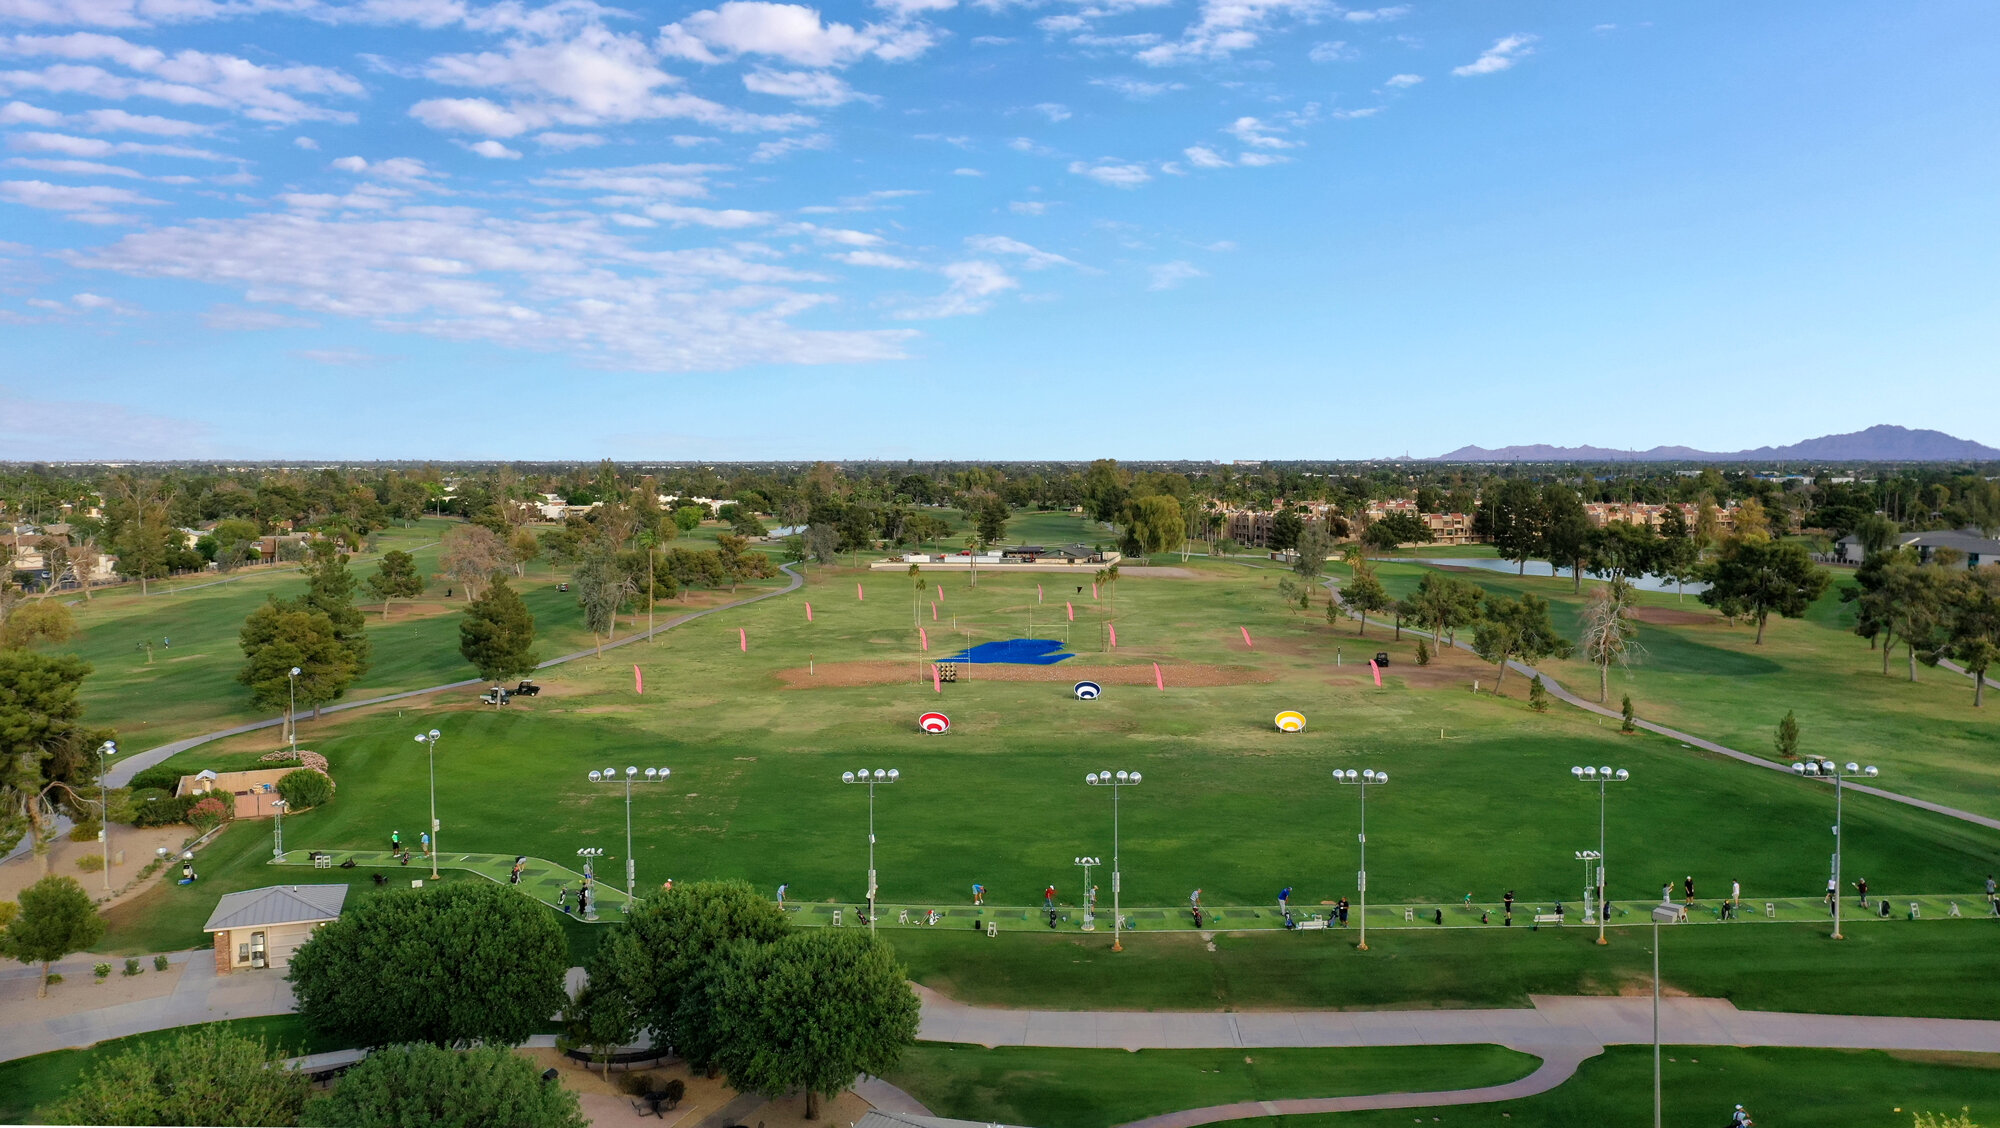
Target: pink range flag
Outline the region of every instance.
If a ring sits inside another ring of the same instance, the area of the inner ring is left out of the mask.
[[[865,593],[861,584],[857,582],[857,601],[865,601]]]
[[[938,602],[943,602],[945,598],[941,584],[936,585]]]
[[[927,631],[920,627],[920,638],[922,645],[922,650],[928,652],[928,644]]]
[[[1380,669],[1374,660],[1370,659],[1369,665],[1374,681],[1375,687],[1380,688],[1382,684]]]
[[[1117,638],[1115,629],[1115,625],[1107,623],[1106,625],[1109,633],[1109,643],[1112,649],[1117,647]]]
[[[810,602],[805,602],[805,611],[806,617],[809,623],[813,621],[813,614]]]
[[[739,628],[739,644],[740,648],[743,652],[747,652],[747,631],[743,628]]]
[[[1074,613],[1073,604],[1068,601],[1065,604],[1068,621],[1074,622]]]
[[[933,676],[934,686],[934,691],[938,693],[942,693],[941,682],[941,674],[938,665],[934,663],[930,665]]]
[[[1039,583],[1037,584],[1038,603],[1043,603],[1043,585]]]
[[[1241,626],[1240,629],[1247,648],[1255,649],[1246,626]]]
[[[1164,691],[1164,683],[1163,674],[1158,663],[1156,661],[1153,665],[1156,681],[1157,690]]]
[[[938,607],[936,602],[933,602],[933,620],[938,622]]]
[[[643,678],[640,666],[636,664],[633,666],[635,681],[635,694],[643,694]]]

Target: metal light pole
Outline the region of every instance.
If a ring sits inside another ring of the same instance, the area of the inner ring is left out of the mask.
[[[876,930],[876,917],[877,877],[875,863],[875,846],[876,842],[874,808],[876,785],[896,782],[901,777],[896,769],[876,769],[872,771],[843,772],[841,779],[844,784],[864,783],[868,786],[869,804],[869,860],[867,890],[867,898],[869,906],[869,926],[872,935]]]
[[[108,799],[109,786],[105,778],[106,770],[105,765],[107,758],[116,754],[117,747],[114,741],[105,741],[98,747],[99,765],[98,785],[100,793],[100,827],[99,836],[102,843],[104,867],[102,872],[104,887],[107,892],[112,890],[110,869]]]
[[[431,879],[436,880],[439,876],[437,863],[441,850],[438,839],[440,827],[436,816],[435,793],[435,745],[441,735],[438,729],[432,729],[425,733],[418,734],[414,739],[419,743],[426,744],[429,755],[431,858],[432,862]]]
[[[1654,1128],[1662,1128],[1661,1075],[1661,1044],[1659,1028],[1660,935],[1659,930],[1661,923],[1677,923],[1681,918],[1680,910],[1670,905],[1655,905],[1652,911],[1654,940],[1653,949],[1652,1001],[1653,1083]]]
[[[1598,855],[1596,890],[1602,891],[1607,889],[1605,877],[1606,831],[1606,788],[1610,782],[1626,782],[1629,778],[1628,770],[1605,767],[1572,767],[1572,777],[1580,782],[1597,784],[1600,791],[1600,844]],[[1598,897],[1597,913],[1599,926],[1598,945],[1607,945],[1605,916],[1602,893]]]
[[[1863,766],[1852,761],[1840,766],[1833,761],[1807,760],[1791,765],[1795,774],[1805,778],[1833,779],[1836,793],[1836,820],[1832,829],[1834,837],[1832,906],[1833,916],[1833,940],[1845,939],[1840,930],[1840,906],[1844,891],[1842,883],[1843,815],[1843,801],[1844,779],[1852,777],[1875,778],[1879,773],[1874,765]]]
[[[275,816],[274,829],[274,859],[282,860],[284,852],[282,841],[282,812],[286,805],[284,799],[280,798],[272,801],[271,806]]]
[[[1138,785],[1142,779],[1141,773],[1122,771],[1116,772],[1103,771],[1086,775],[1086,785],[1110,787],[1113,795],[1114,825],[1113,831],[1114,849],[1112,878],[1114,898],[1114,952],[1122,952],[1122,914],[1120,905],[1121,877],[1119,846],[1119,794],[1123,787]]]
[[[1368,951],[1366,940],[1366,864],[1365,801],[1368,787],[1384,785],[1389,781],[1388,773],[1370,769],[1359,772],[1352,769],[1333,771],[1333,776],[1340,784],[1357,786],[1360,797],[1360,819],[1358,837],[1360,849],[1360,867],[1357,874],[1357,886],[1360,902],[1360,934],[1358,950]]]
[[[1074,859],[1074,863],[1083,869],[1084,917],[1082,927],[1082,931],[1094,931],[1094,900],[1091,894],[1090,874],[1092,867],[1101,864],[1101,859],[1097,857],[1079,856]]]
[[[302,672],[300,667],[292,666],[288,673],[288,703],[287,726],[289,743],[296,759],[296,679]]]
[[[635,766],[627,766],[622,777],[625,793],[625,811],[627,858],[626,870],[628,899],[625,909],[629,914],[636,899],[636,865],[632,842],[631,801],[632,785],[640,776],[640,770]],[[615,769],[591,770],[588,775],[590,782],[620,782],[621,777]],[[647,782],[665,782],[670,776],[670,768],[644,768],[643,778]]]

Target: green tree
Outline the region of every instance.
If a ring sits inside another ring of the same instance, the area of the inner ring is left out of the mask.
[[[1137,539],[1143,554],[1173,551],[1181,547],[1186,535],[1186,521],[1180,502],[1172,495],[1160,494],[1137,499],[1128,505],[1127,527]]]
[[[1621,732],[1630,734],[1636,730],[1634,706],[1630,694],[1623,695],[1621,710]]]
[[[1341,602],[1348,608],[1356,612],[1359,620],[1358,635],[1365,636],[1366,617],[1369,613],[1378,612],[1389,606],[1390,601],[1386,590],[1371,568],[1356,568],[1353,575],[1340,589]]]
[[[173,492],[163,481],[139,478],[129,473],[122,473],[114,477],[106,493],[111,547],[118,557],[117,572],[140,579],[143,594],[147,594],[149,579],[165,577],[169,571],[169,562],[181,538],[168,519]]]
[[[1794,760],[1798,756],[1800,737],[1800,728],[1793,710],[1789,710],[1778,724],[1774,744],[1776,751],[1787,760]]]
[[[1503,683],[1508,661],[1516,659],[1531,667],[1547,657],[1567,658],[1572,651],[1571,644],[1556,632],[1550,619],[1548,602],[1530,593],[1517,600],[1489,595],[1485,600],[1484,613],[1474,628],[1474,650],[1484,659],[1494,663],[1500,668],[1495,685],[1496,695]]]
[[[332,1091],[310,1099],[297,1122],[313,1128],[490,1128],[589,1128],[575,1093],[561,1085],[542,1082],[540,1066],[500,1046],[479,1046],[461,1052],[417,1043],[380,1048],[342,1076]]]
[[[424,592],[426,580],[417,567],[413,556],[401,550],[391,550],[382,557],[375,573],[368,578],[367,584],[372,594],[383,601],[383,618],[388,616],[391,601],[396,598],[412,599]]]
[[[623,996],[655,1040],[672,1046],[695,1070],[710,1070],[727,1042],[729,1016],[716,995],[726,970],[715,965],[717,956],[738,944],[769,945],[792,931],[783,913],[772,901],[741,880],[690,883],[649,894],[638,903],[626,921],[612,927],[589,962],[590,981]]]
[[[1416,590],[1411,597],[1412,617],[1421,626],[1431,631],[1440,643],[1455,644],[1455,630],[1469,625],[1478,619],[1480,604],[1486,593],[1478,585],[1458,577],[1427,571],[1420,579]]]
[[[1598,577],[1620,585],[1657,569],[1661,556],[1661,540],[1648,525],[1619,521],[1613,521],[1591,531],[1587,539],[1585,569]]]
[[[775,1096],[802,1089],[807,1095],[806,1118],[818,1116],[818,1097],[834,1097],[851,1086],[857,1074],[881,1075],[892,1071],[916,1038],[919,1008],[905,968],[897,963],[889,944],[861,930],[795,929],[773,944],[739,951],[734,974],[728,975],[719,1002],[733,1029],[719,1060],[733,1088]]]
[[[87,805],[81,792],[95,780],[93,749],[110,734],[86,731],[79,688],[93,667],[74,656],[48,656],[21,650],[0,650],[0,805],[0,850],[10,850],[24,834],[32,834],[40,873],[48,874],[48,851],[56,833],[58,815],[83,816]]]
[[[349,1045],[378,1046],[417,1040],[443,1046],[483,1042],[517,1045],[546,1026],[565,1003],[564,979],[571,960],[563,930],[544,906],[506,886],[482,883],[383,892],[349,906],[340,918],[320,928],[292,956],[289,975],[306,1028]]]
[[[1273,551],[1287,551],[1295,547],[1305,528],[1305,522],[1299,514],[1288,509],[1276,514],[1272,519],[1266,540],[1266,547]]]
[[[251,689],[255,703],[272,708],[291,708],[295,688],[297,705],[310,706],[317,718],[321,705],[341,697],[357,675],[350,651],[341,645],[332,623],[324,613],[271,599],[247,617],[238,639],[246,660],[236,679]],[[293,667],[302,671],[295,680],[289,674]]]
[[[1756,645],[1761,645],[1767,617],[1774,611],[1785,618],[1801,618],[1811,603],[1824,593],[1831,582],[1826,572],[1813,564],[1805,548],[1795,543],[1733,537],[1703,574],[1711,586],[1698,596],[1701,601],[1732,617],[1747,616],[1757,621]]]
[[[144,1042],[92,1065],[60,1101],[44,1111],[50,1122],[83,1125],[294,1125],[312,1089],[308,1075],[282,1065],[282,1055],[260,1038],[245,1037],[218,1023],[180,1029],[163,1041]]]
[[[277,783],[277,791],[290,811],[301,811],[321,806],[331,801],[334,791],[332,781],[325,773],[313,768],[301,768],[284,774]]]
[[[48,972],[53,963],[73,953],[87,950],[101,939],[106,925],[89,895],[74,879],[64,876],[46,876],[20,893],[17,913],[0,939],[4,954],[24,964],[41,964],[37,997],[46,997]]]
[[[672,522],[680,532],[692,532],[699,526],[705,515],[704,508],[697,506],[684,506],[673,510]]]
[[[612,551],[608,547],[598,546],[586,551],[573,573],[578,605],[584,610],[586,628],[594,635],[597,653],[601,656],[603,644],[607,637],[615,637],[616,617],[619,610],[636,591],[636,583],[624,571]]]
[[[1298,537],[1294,546],[1295,558],[1292,564],[1292,570],[1310,585],[1320,584],[1326,561],[1334,554],[1335,540],[1322,522],[1309,522]]]
[[[479,672],[482,678],[493,680],[517,678],[531,673],[539,663],[533,649],[535,638],[535,620],[523,601],[502,576],[466,608],[460,626],[460,652]]]
[[[40,599],[12,609],[0,623],[0,649],[24,649],[41,644],[60,645],[70,640],[75,631],[74,615],[64,603]]]
[[[1666,507],[1660,523],[1659,538],[1652,569],[1659,575],[1675,582],[1677,601],[1684,600],[1684,585],[1687,580],[1698,578],[1700,554],[1693,537],[1692,530],[1685,516],[1677,506]]]
[[[1580,592],[1584,562],[1591,550],[1596,533],[1575,490],[1560,482],[1549,482],[1543,489],[1540,501],[1541,523],[1537,554],[1550,562],[1552,568],[1567,566],[1573,571],[1573,590]]]
[[[1004,537],[1011,512],[1005,501],[996,495],[988,494],[980,500],[972,517],[982,543],[990,545],[998,542]]]
[[[1482,532],[1490,539],[1500,557],[1516,562],[1520,573],[1525,575],[1525,561],[1538,555],[1541,542],[1542,508],[1541,497],[1532,484],[1523,479],[1509,478],[1481,502],[1477,518]]]
[[[1391,513],[1370,523],[1362,535],[1362,544],[1381,553],[1388,553],[1405,544],[1418,544],[1429,543],[1435,539],[1429,525],[1416,515],[1400,511]]]
[[[1549,696],[1541,675],[1537,673],[1531,681],[1528,702],[1531,708],[1537,712],[1546,712],[1549,708]]]
[[[346,652],[355,677],[367,673],[372,645],[366,634],[365,616],[354,603],[357,580],[347,566],[349,558],[333,540],[323,539],[312,543],[311,556],[304,569],[308,584],[307,593],[297,601],[302,608],[316,611],[325,616],[332,627],[336,642]]]
[[[1949,627],[1942,654],[1957,661],[1974,680],[1975,708],[1983,706],[1983,690],[1987,672],[2000,660],[2000,566],[1989,565],[1967,571],[1952,585],[1947,598]]]
[[[244,563],[255,559],[252,549],[260,540],[261,528],[255,521],[241,518],[231,518],[218,522],[211,534],[215,547],[215,560],[220,570],[227,572]]]
[[[618,1047],[632,1043],[641,1029],[640,1017],[630,998],[622,991],[592,983],[584,985],[566,1006],[563,1013],[564,1040],[588,1051],[601,1065],[607,1080],[610,1058]]]

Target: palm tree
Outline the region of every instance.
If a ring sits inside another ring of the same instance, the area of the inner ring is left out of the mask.
[[[912,563],[906,572],[913,582],[913,622],[920,624],[921,595],[926,582],[917,563]]]

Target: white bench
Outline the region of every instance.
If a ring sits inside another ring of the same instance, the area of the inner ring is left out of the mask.
[[[1563,914],[1549,913],[1539,913],[1533,916],[1533,923],[1537,925],[1548,924],[1562,925],[1565,919]]]
[[[1324,930],[1327,926],[1327,921],[1323,919],[1316,919],[1300,922],[1296,924],[1296,930]]]

